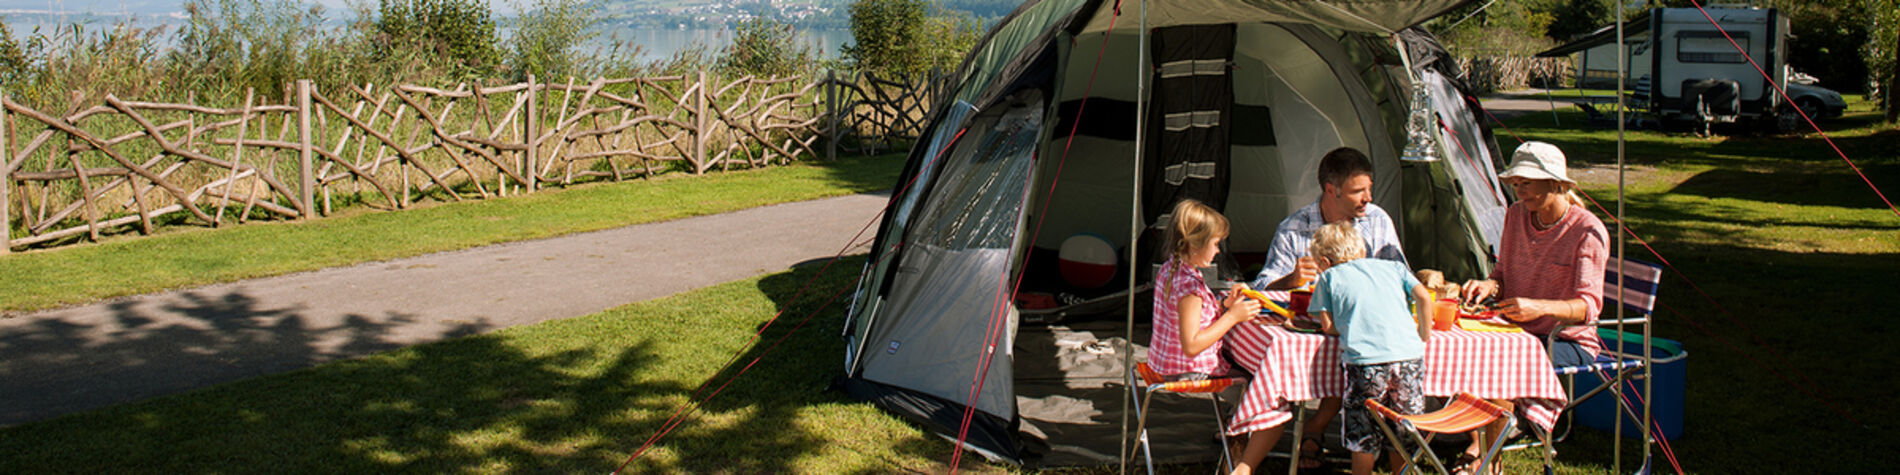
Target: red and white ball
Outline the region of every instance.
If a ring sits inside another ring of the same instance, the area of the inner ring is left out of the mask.
[[[1114,278],[1117,266],[1117,254],[1112,243],[1102,236],[1091,233],[1080,233],[1069,237],[1063,242],[1059,251],[1059,266],[1062,277],[1070,286],[1087,289],[1101,287]]]

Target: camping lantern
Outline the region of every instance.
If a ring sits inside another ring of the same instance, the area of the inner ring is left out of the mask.
[[[1076,288],[1090,289],[1100,287],[1108,283],[1114,276],[1117,265],[1117,258],[1115,248],[1105,237],[1092,233],[1078,233],[1064,240],[1059,250],[1059,269],[1064,281]]]
[[[1401,155],[1401,160],[1421,162],[1430,162],[1439,160],[1433,134],[1436,129],[1435,113],[1431,105],[1431,99],[1423,81],[1414,80],[1408,120],[1406,124],[1407,144]]]

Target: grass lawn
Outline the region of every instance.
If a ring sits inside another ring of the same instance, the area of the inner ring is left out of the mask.
[[[0,466],[19,472],[607,472],[627,458],[706,380],[720,381],[766,350],[828,296],[849,288],[863,260],[852,257],[832,268],[798,304],[787,302],[818,266],[724,284],[583,317],[513,328],[0,430]],[[1625,202],[1630,225],[1682,273],[1664,278],[1656,335],[1682,341],[1688,350],[1686,434],[1670,446],[1687,473],[1877,473],[1900,446],[1889,397],[1895,386],[1884,362],[1900,360],[1899,327],[1883,305],[1900,277],[1900,220],[1817,136],[1706,138],[1634,131],[1628,135],[1629,179]],[[943,472],[950,457],[949,444],[825,387],[840,372],[842,300],[827,307],[631,467],[630,472],[805,473]],[[1581,113],[1560,112],[1565,127],[1552,127],[1549,113],[1528,114],[1510,122],[1514,134],[1563,146],[1588,193],[1615,209],[1615,130],[1579,130]],[[1836,141],[1882,191],[1900,192],[1900,129],[1873,124],[1863,102],[1847,118],[1826,123]],[[1558,473],[1601,473],[1611,468],[1609,435],[1581,427],[1560,449]],[[1505,460],[1512,473],[1537,472],[1538,458],[1516,451]],[[779,308],[788,310],[756,346],[746,343]],[[966,455],[963,470],[1000,471]],[[1626,444],[1623,471],[1634,471],[1633,445]],[[1511,132],[1499,131],[1504,147],[1515,147]],[[1207,467],[1175,467],[1170,471],[1203,473]],[[1654,260],[1632,242],[1630,255]],[[1673,471],[1658,453],[1658,471]]]
[[[850,290],[863,258],[840,261],[795,305],[790,299],[822,266],[816,265],[720,285],[585,316],[446,341],[0,430],[0,465],[9,472],[178,473],[239,472],[310,473],[608,473],[660,427],[702,382],[717,373],[721,381],[790,332],[790,338],[629,468],[627,473],[850,473],[943,472],[949,446],[871,407],[825,389],[840,372],[842,304],[833,304],[802,328],[792,329],[831,295]],[[759,345],[747,346],[756,330],[782,308],[786,315],[762,335]],[[736,366],[723,364],[743,350]]]
[[[1796,471],[1807,473],[1869,473],[1885,470],[1884,455],[1900,449],[1890,397],[1894,387],[1890,373],[1874,362],[1900,360],[1900,328],[1885,305],[1900,280],[1900,219],[1819,135],[1707,138],[1642,131],[1626,135],[1626,213],[1630,226],[1676,268],[1661,285],[1656,335],[1682,341],[1689,352],[1684,436],[1670,445],[1686,470],[1693,473],[1740,473]],[[1568,127],[1554,127],[1548,113],[1527,114],[1509,123],[1525,139],[1549,141],[1563,147],[1586,191],[1613,211],[1616,206],[1615,130],[1578,129],[1583,115],[1570,108],[1558,119]],[[1855,102],[1846,118],[1821,123],[1835,143],[1891,201],[1900,199],[1900,129],[1879,125],[1865,102]],[[1572,467],[1607,467],[1610,437],[1600,432],[1583,430],[1562,448],[1560,459]],[[1657,259],[1631,240],[1628,255],[1653,262]],[[1508,150],[1518,142],[1502,129],[1498,140]],[[1672,471],[1658,454],[1658,467]]]
[[[0,313],[40,309],[106,298],[389,259],[737,210],[765,205],[888,189],[904,162],[901,153],[877,156],[842,158],[835,162],[813,161],[782,167],[582,186],[502,199],[436,205],[395,212],[374,212],[359,207],[343,215],[304,222],[260,223],[223,229],[180,229],[146,237],[121,237],[100,243],[0,256]]]

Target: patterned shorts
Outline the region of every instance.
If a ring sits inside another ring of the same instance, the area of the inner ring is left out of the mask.
[[[1377,415],[1370,410],[1365,401],[1373,400],[1401,414],[1421,414],[1424,409],[1422,358],[1388,363],[1365,365],[1346,365],[1348,391],[1343,402],[1342,438],[1346,448],[1357,453],[1378,453],[1387,447],[1385,435],[1380,428]]]

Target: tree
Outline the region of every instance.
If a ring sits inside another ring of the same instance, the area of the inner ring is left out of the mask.
[[[923,37],[926,5],[923,0],[858,0],[849,7],[851,15],[850,21],[854,44],[845,47],[842,54],[861,70],[886,73],[908,74],[921,70],[922,58],[915,53],[924,41]]]
[[[1553,21],[1548,26],[1548,36],[1559,41],[1569,41],[1615,22],[1613,7],[1615,0],[1569,0],[1551,11]]]
[[[1870,69],[1869,81],[1876,86],[1874,91],[1882,100],[1886,112],[1885,118],[1890,124],[1900,120],[1900,30],[1900,0],[1865,0],[1869,37],[1862,50],[1864,58]]]
[[[799,41],[791,24],[769,19],[756,17],[741,22],[735,29],[732,43],[728,46],[718,60],[717,69],[729,74],[773,76],[783,76],[796,74],[812,65],[813,52],[809,46]]]
[[[585,0],[535,0],[534,7],[523,12],[516,20],[515,31],[509,42],[509,49],[512,53],[509,63],[515,79],[524,79],[531,74],[544,79],[557,80],[562,77],[580,74],[580,60],[573,50],[596,35],[594,28],[601,20],[599,10],[590,7]]]
[[[387,56],[401,49],[419,48],[437,53],[442,58],[454,61],[465,70],[479,74],[489,71],[499,63],[500,54],[497,48],[496,24],[485,1],[477,0],[381,0],[379,14],[375,24],[381,55]]]
[[[851,28],[855,44],[844,48],[844,56],[863,70],[911,76],[936,68],[954,67],[977,41],[976,20],[966,14],[930,13],[925,0],[858,0],[851,5]]]

